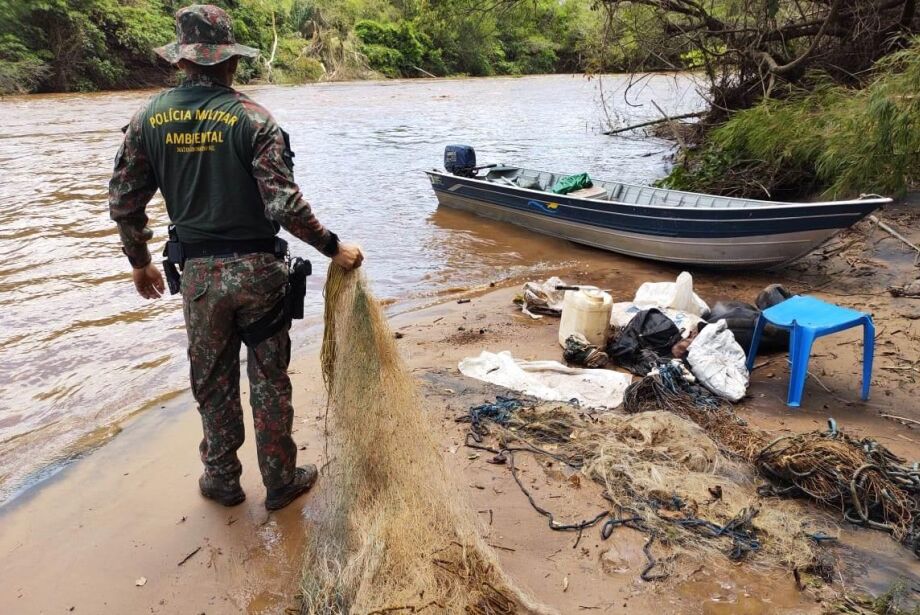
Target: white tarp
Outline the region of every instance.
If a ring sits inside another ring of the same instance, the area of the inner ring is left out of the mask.
[[[614,408],[621,404],[625,390],[632,381],[632,375],[603,369],[581,369],[568,367],[556,361],[518,361],[507,351],[496,353],[484,351],[477,357],[464,358],[458,365],[460,372],[467,376],[518,391],[537,398],[553,401],[568,401],[576,398],[583,406],[597,408]]]
[[[749,380],[745,353],[735,339],[733,334],[727,327],[727,322],[723,319],[713,324],[708,324],[690,344],[687,359],[696,378],[712,392],[733,402],[737,402],[745,396]]]

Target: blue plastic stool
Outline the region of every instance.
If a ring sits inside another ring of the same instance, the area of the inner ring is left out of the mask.
[[[788,393],[787,405],[793,407],[800,406],[808,370],[808,364],[813,343],[816,338],[835,333],[859,325],[863,325],[863,358],[862,399],[868,401],[874,350],[875,329],[870,315],[854,310],[834,305],[809,296],[795,296],[763,311],[758,318],[747,359],[747,370],[752,370],[758,347],[765,325],[769,323],[780,328],[791,331],[790,342],[791,374]]]

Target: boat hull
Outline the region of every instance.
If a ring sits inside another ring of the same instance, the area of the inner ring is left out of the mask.
[[[433,172],[428,172],[440,205],[528,228],[536,232],[635,257],[675,263],[722,267],[769,267],[783,264],[806,254],[840,231],[851,226],[880,206],[881,202],[855,201],[838,204],[810,204],[744,209],[701,209],[645,206],[576,199]]]

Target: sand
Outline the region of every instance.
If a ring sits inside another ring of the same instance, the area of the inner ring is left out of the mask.
[[[186,397],[132,419],[112,441],[0,510],[0,613],[283,613],[293,602],[304,538],[316,518],[316,494],[306,495],[281,512],[268,514],[256,465],[251,425],[241,455],[247,502],[230,510],[203,499],[197,494],[199,420],[192,401]],[[789,573],[756,571],[716,561],[701,562],[683,584],[647,584],[639,580],[644,536],[624,528],[605,542],[591,529],[574,549],[575,534],[552,532],[528,504],[503,467],[491,465],[462,446],[464,427],[452,421],[471,405],[486,400],[499,390],[459,376],[455,363],[482,350],[509,350],[523,359],[560,358],[554,319],[532,321],[510,305],[518,282],[467,295],[470,303],[447,302],[396,317],[392,322],[409,367],[420,381],[432,421],[439,425],[443,453],[462,491],[482,517],[486,540],[496,548],[506,571],[537,598],[565,613],[805,613],[821,611],[810,595],[798,592]],[[886,284],[906,281],[910,258],[888,240],[854,255],[851,247],[825,259],[817,254],[783,275],[704,273],[696,275],[698,291],[706,298],[751,298],[772,280],[874,313],[879,337],[871,401],[859,403],[859,332],[851,331],[817,342],[811,369],[822,384],[810,379],[800,411],[784,406],[787,371],[783,355],[762,358],[741,413],[754,425],[778,434],[822,428],[829,415],[850,432],[872,435],[897,454],[918,458],[920,428],[880,417],[889,413],[919,422],[920,299],[892,299],[884,290]],[[835,549],[851,582],[877,591],[900,575],[920,579],[920,563],[881,533],[843,528],[843,546]],[[322,381],[314,347],[292,365],[296,407],[295,434],[302,462],[322,463]],[[564,279],[613,288],[616,300],[625,300],[642,280],[674,278],[679,269],[587,252],[574,267],[557,271]],[[596,488],[584,481],[576,489],[555,469],[529,463],[523,473],[536,496],[565,520],[579,520],[603,510]],[[834,516],[827,516],[828,528],[836,532]]]

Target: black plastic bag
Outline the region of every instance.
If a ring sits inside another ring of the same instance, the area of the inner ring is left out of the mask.
[[[758,295],[755,302],[757,307],[761,310],[765,310],[792,297],[792,293],[779,284],[773,284],[768,286],[762,291]]]
[[[747,354],[749,350],[757,320],[760,314],[760,310],[749,304],[739,301],[719,301],[713,307],[707,321],[709,323],[714,323],[720,320],[726,320],[727,326],[734,336],[737,342]]]
[[[631,320],[607,345],[607,354],[611,360],[635,374],[642,376],[647,375],[659,357],[669,357],[673,346],[681,339],[681,334],[676,324],[658,309],[653,308],[637,313]]]
[[[733,334],[736,340],[745,352],[749,353],[751,343],[758,318],[762,310],[782,302],[791,296],[790,292],[780,285],[774,284],[765,288],[757,297],[757,307],[744,302],[736,301],[721,301],[716,303],[707,319],[707,323],[714,323],[722,319],[726,320],[728,328]],[[789,334],[786,330],[767,324],[764,330],[759,347],[758,352],[763,353],[778,352],[788,350]]]

